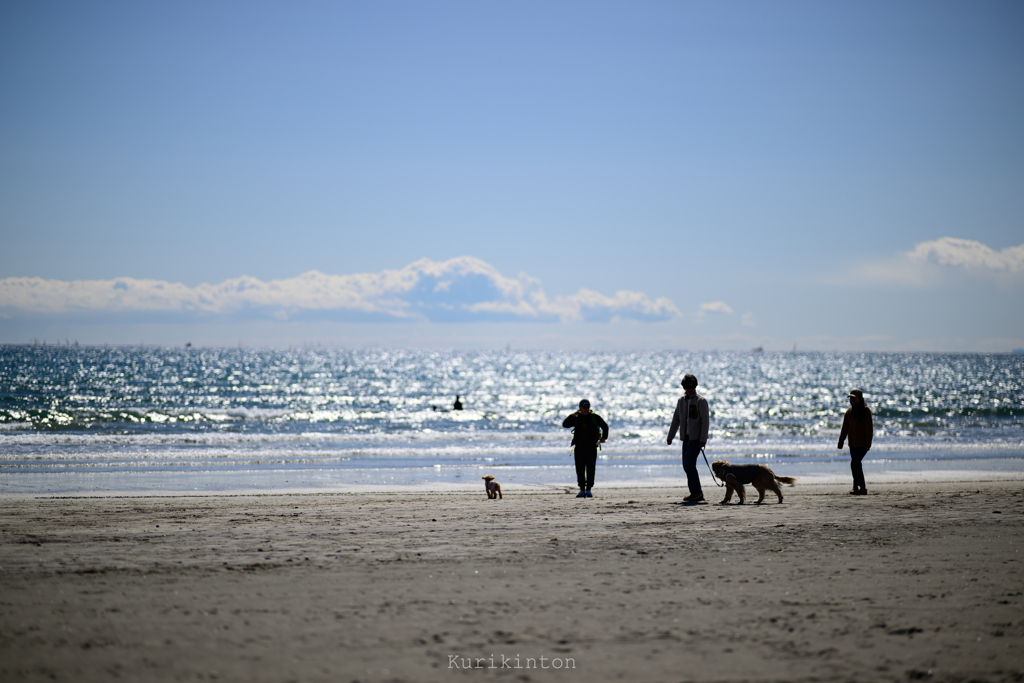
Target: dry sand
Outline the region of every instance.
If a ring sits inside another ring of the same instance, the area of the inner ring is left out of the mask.
[[[1024,487],[1019,481],[876,486],[868,497],[853,497],[837,486],[787,487],[785,504],[681,506],[679,489],[597,489],[591,501],[564,494],[508,491],[504,501],[489,501],[480,493],[86,498],[5,498],[0,501],[0,680],[109,681],[605,681],[1021,681],[1024,677],[1024,543]]]

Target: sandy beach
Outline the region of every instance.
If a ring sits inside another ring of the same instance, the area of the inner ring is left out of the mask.
[[[867,497],[852,497],[839,485],[786,487],[784,504],[717,506],[722,490],[707,490],[711,504],[682,505],[680,488],[595,489],[595,499],[506,487],[505,500],[489,501],[480,493],[71,498],[7,497],[0,501],[0,681],[477,681],[1019,681],[1024,679],[1024,488],[1020,481],[875,485]]]

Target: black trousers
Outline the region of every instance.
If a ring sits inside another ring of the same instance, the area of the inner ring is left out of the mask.
[[[597,454],[596,448],[592,449],[581,448],[577,446],[574,451],[575,463],[577,475],[578,488],[587,490],[592,489],[594,482]]]
[[[865,448],[855,448],[850,446],[851,460],[851,469],[853,477],[853,482],[854,488],[866,489],[866,485],[862,465],[862,461],[869,449]]]
[[[683,444],[682,459],[683,468],[687,478],[687,482],[690,493],[694,495],[702,494],[702,491],[697,464],[700,453],[700,445],[698,441],[694,440],[684,440]]]

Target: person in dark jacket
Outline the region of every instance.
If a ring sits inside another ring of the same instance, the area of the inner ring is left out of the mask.
[[[855,389],[849,393],[850,406],[845,414],[837,447],[842,451],[844,444],[848,437],[851,456],[851,467],[853,478],[853,488],[849,493],[853,495],[867,495],[866,486],[862,465],[862,461],[871,447],[873,438],[873,429],[872,414],[865,401],[861,390]]]
[[[678,400],[666,442],[671,445],[677,432],[683,441],[682,462],[690,495],[684,498],[685,502],[696,503],[704,501],[697,465],[697,459],[708,440],[710,413],[707,400],[696,392],[698,384],[697,378],[691,374],[686,374],[681,382],[685,395]]]
[[[590,410],[590,402],[585,399],[580,401],[578,411],[568,416],[563,422],[563,428],[573,428],[573,441],[575,462],[579,492],[576,498],[593,497],[591,490],[594,483],[598,445],[605,442],[608,436],[609,428],[606,422],[598,415]]]

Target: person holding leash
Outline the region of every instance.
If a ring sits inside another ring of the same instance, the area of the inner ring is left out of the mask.
[[[586,399],[579,401],[579,409],[564,420],[562,427],[567,428],[573,428],[573,437],[572,441],[579,491],[577,498],[593,498],[591,491],[594,483],[598,445],[606,441],[609,431],[607,423],[598,415],[590,411],[590,402]]]
[[[709,406],[707,400],[695,392],[699,382],[693,374],[686,374],[680,382],[686,393],[678,400],[667,439],[668,446],[672,444],[677,431],[683,442],[682,455],[682,462],[690,495],[684,498],[684,502],[703,502],[704,498],[698,473],[697,460],[708,439],[709,429]]]

